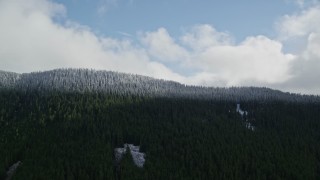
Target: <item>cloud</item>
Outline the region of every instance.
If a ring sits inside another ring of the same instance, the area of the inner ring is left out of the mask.
[[[286,15],[282,18],[280,20],[277,24],[277,28],[280,34],[280,38],[284,40],[294,37],[299,36],[305,36],[311,33],[312,32],[319,32],[320,30],[319,20],[320,18],[320,5],[317,5],[312,7],[297,14],[291,15]]]
[[[291,71],[294,76],[288,81],[278,85],[279,88],[284,89],[291,91],[315,94],[319,94],[320,90],[319,80],[320,74],[320,51],[319,53],[320,45],[320,33],[310,33],[307,39],[307,45],[305,49],[291,64]]]
[[[153,57],[160,61],[166,62],[179,61],[184,60],[188,58],[188,52],[183,48],[179,46],[169,34],[165,28],[159,28],[157,31],[153,32],[147,32],[142,34],[141,39],[142,42],[147,49],[148,53]]]
[[[295,2],[299,7],[303,8],[304,7],[306,2],[304,1],[306,0],[295,0]]]
[[[130,38],[134,36],[130,34],[125,32],[120,31],[116,32],[121,35],[126,37],[130,37]]]
[[[317,4],[318,2],[319,4],[319,0],[294,0],[294,3],[300,7],[300,8],[304,8],[312,6]]]
[[[289,68],[289,63],[294,59],[294,55],[290,54],[286,54],[282,52],[282,45],[279,41],[272,40],[264,36],[249,37],[244,41],[239,44],[234,44],[232,36],[224,32],[219,32],[212,26],[206,24],[202,25],[197,25],[193,27],[180,37],[180,41],[175,41],[164,28],[159,28],[157,31],[144,33],[141,37],[144,47],[150,55],[160,62],[174,62],[175,65],[186,70],[196,72],[191,75],[184,75],[183,83],[212,86],[229,86],[250,85],[259,83],[264,84],[280,83],[290,79]]]
[[[270,39],[264,36],[259,36],[255,37],[249,37],[238,45],[228,45],[212,46],[201,53],[196,55],[197,60],[192,63],[203,71],[210,73],[225,80],[225,85],[229,86],[236,85],[249,85],[258,83],[268,84],[284,82],[290,78],[289,69],[289,64],[295,57],[291,54],[284,54],[282,51],[282,47],[281,43]]]
[[[119,0],[100,0],[98,4],[97,11],[98,15],[102,16],[105,15],[110,8],[115,6],[117,5],[117,1]]]
[[[235,43],[231,34],[227,32],[220,32],[211,25],[205,24],[196,25],[184,31],[182,35],[176,38],[172,37],[165,28],[160,28],[154,31],[142,32],[131,38],[118,39],[109,37],[97,36],[91,29],[76,22],[70,21],[66,15],[66,9],[63,5],[46,0],[0,0],[0,69],[18,72],[25,72],[45,70],[64,67],[91,68],[118,71],[145,75],[157,78],[173,80],[188,84],[211,86],[266,86],[289,91],[320,94],[320,86],[317,81],[320,76],[320,24],[316,22],[320,19],[320,9],[318,5],[304,9],[299,13],[285,16],[276,23],[280,38],[274,39],[261,35],[248,37],[241,42]],[[300,50],[295,52],[285,52],[284,49],[288,42],[305,42],[299,45]],[[56,22],[55,18],[61,18],[60,23]],[[292,41],[297,38],[303,41]],[[131,40],[137,38],[138,42]]]
[[[199,51],[203,50],[209,47],[223,45],[228,45],[233,43],[232,37],[227,33],[223,32],[219,32],[214,28],[207,24],[203,24],[205,25],[198,25],[191,28],[191,30],[181,37],[182,42],[186,45],[194,50]]]
[[[295,46],[299,46],[299,50],[294,61],[290,65],[290,70],[293,77],[288,81],[278,85],[279,88],[297,92],[320,94],[320,86],[319,82],[320,72],[320,51],[319,53],[320,45],[320,4],[314,1],[314,6],[312,6],[302,10],[302,12],[292,15],[288,15],[284,16],[278,24],[278,28],[280,31],[280,36],[284,44],[288,44],[294,42],[296,43]],[[295,40],[300,39],[297,41]]]
[[[93,33],[90,29],[75,22],[70,22],[67,18],[65,24],[60,24],[54,21],[54,17],[64,15],[65,9],[63,5],[43,0],[30,0],[26,1],[14,0],[4,0],[0,2],[0,48],[0,69],[5,70],[19,72],[25,72],[45,70],[64,67],[87,68],[103,69],[147,75],[159,78],[165,77],[174,80],[181,80],[181,76],[159,63],[152,62],[145,50],[134,46],[129,40],[120,40],[103,37],[99,37]],[[165,74],[167,76],[159,76]]]

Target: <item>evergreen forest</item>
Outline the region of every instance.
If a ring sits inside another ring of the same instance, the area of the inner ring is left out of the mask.
[[[0,89],[0,179],[6,179],[8,169],[16,162],[21,161],[20,165],[12,176],[12,180],[40,179],[65,179],[90,180],[94,179],[137,180],[177,179],[190,180],[201,179],[236,180],[275,180],[279,179],[298,180],[313,180],[320,179],[320,102],[316,97],[308,96],[305,101],[287,100],[287,97],[306,99],[299,95],[286,95],[286,99],[275,99],[270,100],[258,98],[249,99],[215,98],[193,98],[185,96],[155,96],[136,93],[118,93],[114,91],[66,91],[37,89],[9,88],[3,85]],[[126,142],[140,147],[140,151],[146,154],[145,163],[142,168],[136,166],[128,152],[118,165],[115,161],[114,149],[123,146]],[[247,113],[240,115],[236,110],[238,103]],[[255,129],[247,128],[245,123],[250,123]]]

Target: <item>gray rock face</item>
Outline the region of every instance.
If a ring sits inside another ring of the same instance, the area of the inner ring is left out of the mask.
[[[131,156],[132,156],[134,163],[136,166],[142,168],[144,166],[145,160],[145,153],[139,152],[140,150],[140,146],[135,146],[132,144],[124,144],[124,148],[115,148],[114,150],[116,163],[120,163],[125,153],[126,155],[127,151],[127,148],[129,148]]]

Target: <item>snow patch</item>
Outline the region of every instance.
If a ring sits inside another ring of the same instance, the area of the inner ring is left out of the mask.
[[[21,163],[23,162],[19,161],[15,163],[9,168],[8,172],[7,170],[7,175],[6,180],[10,180],[12,177],[17,168],[21,165]]]
[[[248,114],[248,113],[247,111],[243,111],[240,106],[240,104],[237,104],[236,111],[237,112],[241,115],[242,118],[245,118],[244,121],[245,119],[245,127],[250,130],[252,131],[256,131],[255,130],[256,127],[249,122],[247,118]],[[244,116],[245,114],[245,117]]]
[[[246,115],[247,117],[248,113],[247,111],[243,111],[240,107],[240,104],[237,104],[236,112],[238,112],[241,116]]]
[[[115,148],[114,153],[115,151],[115,159],[118,164],[119,164],[123,157],[127,152],[127,148],[129,148],[131,156],[132,156],[134,163],[136,166],[142,168],[144,166],[145,160],[145,153],[140,152],[140,146],[135,146],[132,144],[124,144],[124,148]]]
[[[245,127],[250,130],[255,131],[255,126],[254,126],[249,122],[245,122]]]

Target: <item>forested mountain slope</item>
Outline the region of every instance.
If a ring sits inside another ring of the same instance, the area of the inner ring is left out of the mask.
[[[6,179],[10,166],[19,164],[11,180],[40,179],[109,179],[122,180],[131,179],[142,180],[181,179],[185,180],[206,179],[228,180],[232,179],[251,180],[295,179],[300,180],[320,180],[320,102],[318,96],[303,96],[281,92],[265,88],[215,88],[187,86],[171,81],[158,80],[142,76],[103,71],[71,69],[60,69],[51,71],[23,74],[0,72],[0,179]],[[137,167],[128,152],[116,167],[114,149],[122,147],[127,143],[140,147],[140,152],[145,154],[145,163],[142,168]],[[245,122],[255,126],[254,130],[247,128]]]
[[[21,75],[16,73],[3,71],[0,70],[0,88],[2,87],[13,88],[16,84],[18,79],[20,79]]]
[[[0,71],[0,88],[15,88],[26,91],[35,90],[54,91],[77,92],[101,92],[126,95],[134,95],[158,97],[176,97],[208,99],[242,101],[255,100],[259,100],[263,101],[268,100],[279,100],[305,102],[319,102],[320,98],[315,96],[303,96],[295,94],[285,93],[267,88],[245,87],[218,88],[210,87],[188,86],[172,81],[161,80],[139,75],[121,73],[106,71],[100,71],[85,69],[56,69],[58,70],[20,74]]]

